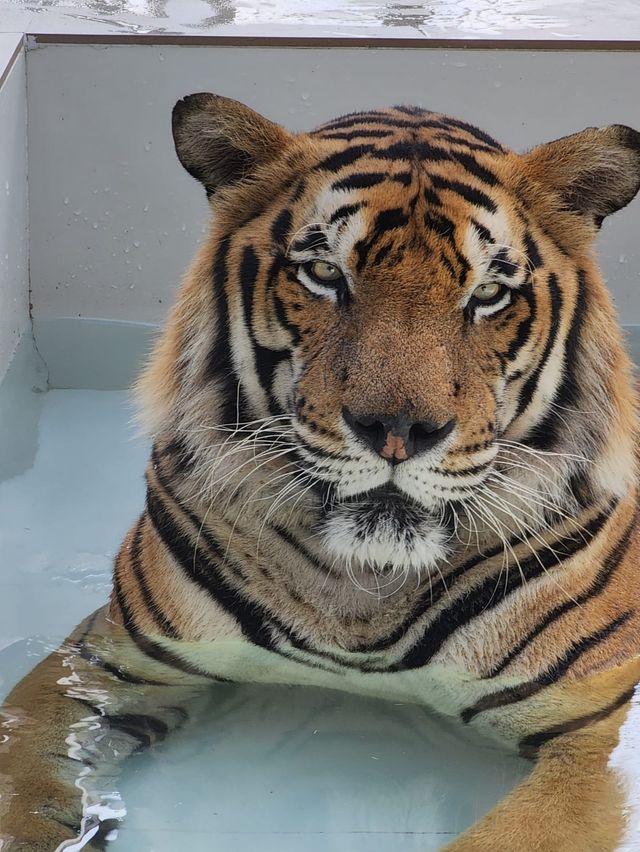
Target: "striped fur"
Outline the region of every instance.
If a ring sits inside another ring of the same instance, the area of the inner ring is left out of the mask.
[[[185,278],[167,327],[139,384],[147,429],[153,438],[146,504],[116,557],[112,600],[13,690],[4,708],[8,741],[0,749],[0,835],[9,850],[101,848],[123,814],[121,806],[99,800],[105,778],[115,779],[122,757],[161,738],[196,714],[198,700],[217,682],[226,680],[311,684],[421,704],[482,730],[537,760],[528,779],[448,849],[599,852],[615,849],[625,833],[624,788],[609,760],[639,677],[637,421],[628,360],[613,309],[594,257],[593,242],[603,218],[631,201],[640,186],[640,135],[623,126],[589,130],[517,155],[465,122],[408,106],[350,114],[296,137],[234,101],[202,94],[179,101],[173,114],[176,151],[185,168],[205,186],[214,211],[211,232]],[[400,415],[443,430],[436,445],[392,466],[350,426],[351,411],[365,424]],[[314,275],[319,260],[341,272],[330,284]],[[498,285],[491,301],[477,295],[486,283]]]

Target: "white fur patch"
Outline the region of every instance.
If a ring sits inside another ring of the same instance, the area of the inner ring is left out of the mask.
[[[323,525],[322,539],[330,555],[337,561],[363,568],[384,569],[401,572],[435,569],[447,557],[446,541],[449,534],[433,519],[425,519],[405,532],[397,530],[390,519],[382,518],[373,530],[363,533],[361,515],[348,505],[335,507]]]
[[[616,852],[640,852],[640,683],[636,688],[627,717],[620,730],[620,737],[618,745],[611,754],[608,766],[615,770],[619,776],[625,793],[625,804],[624,811],[626,819],[626,828],[623,840]]]

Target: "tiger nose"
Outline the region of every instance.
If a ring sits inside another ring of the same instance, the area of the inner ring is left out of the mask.
[[[381,456],[395,465],[412,457],[430,450],[447,437],[454,428],[455,422],[453,418],[441,425],[430,419],[412,420],[403,415],[389,416],[374,414],[354,414],[345,406],[342,412],[344,419],[354,434]]]

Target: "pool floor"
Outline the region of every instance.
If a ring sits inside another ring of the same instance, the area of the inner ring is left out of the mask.
[[[204,723],[184,730],[160,747],[129,760],[120,785],[128,816],[110,848],[117,852],[212,852],[412,852],[437,850],[494,804],[522,775],[527,764],[488,745],[469,744],[454,728],[430,717],[419,707],[386,703],[315,689],[221,685],[212,692],[211,709]],[[148,447],[132,427],[132,410],[126,391],[54,390],[41,394],[31,456],[26,455],[22,471],[0,483],[0,697],[88,613],[105,602],[109,593],[111,561],[124,534],[144,503],[143,473]]]

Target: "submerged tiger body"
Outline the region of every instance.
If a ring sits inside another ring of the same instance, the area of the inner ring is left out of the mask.
[[[589,130],[517,155],[467,123],[415,108],[400,107],[340,117],[309,134],[292,135],[234,101],[203,94],[187,97],[173,110],[176,148],[184,167],[204,184],[214,211],[211,233],[189,272],[139,389],[154,446],[147,474],[147,504],[116,557],[112,599],[14,689],[4,705],[6,740],[0,747],[0,837],[6,850],[103,849],[123,811],[116,801],[103,799],[125,756],[180,727],[219,680],[311,684],[421,704],[498,738],[536,761],[528,779],[447,849],[606,852],[632,836],[624,782],[610,761],[640,680],[639,558],[637,424],[628,357],[591,245],[603,218],[631,201],[640,186],[640,134],[623,126]]]

